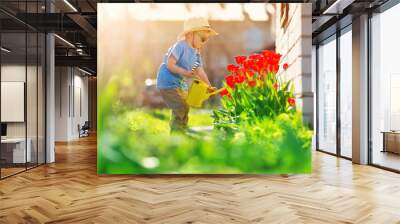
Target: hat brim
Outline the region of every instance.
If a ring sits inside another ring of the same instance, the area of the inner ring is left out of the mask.
[[[199,31],[208,31],[210,32],[210,36],[220,35],[213,29],[208,27],[201,27],[199,28],[195,28],[188,30],[186,30],[182,32],[178,35],[178,39],[183,39],[187,33]]]

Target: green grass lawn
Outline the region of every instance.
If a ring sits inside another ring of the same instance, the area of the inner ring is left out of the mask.
[[[189,127],[198,126],[209,126],[213,125],[212,110],[200,109],[191,109],[189,112]],[[155,118],[159,118],[161,120],[165,121],[169,121],[171,112],[167,109],[152,110],[150,109],[145,109],[133,112],[140,116],[138,113],[141,113],[148,114]]]
[[[209,138],[194,138],[190,136],[181,134],[169,134],[169,128],[170,110],[159,110],[141,109],[139,110],[130,110],[114,115],[107,116],[107,122],[102,125],[107,128],[99,132],[98,172],[107,174],[186,173],[307,173],[311,171],[311,132],[305,129],[302,124],[300,118],[293,120],[283,117],[274,121],[265,121],[256,125],[243,126],[240,131],[230,134],[217,130],[207,133]],[[189,116],[189,127],[204,126],[213,126],[212,110],[199,110],[191,109]]]

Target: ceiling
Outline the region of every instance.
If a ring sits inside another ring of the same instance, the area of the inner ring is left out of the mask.
[[[356,17],[369,11],[372,12],[376,9],[390,1],[388,0],[313,0],[313,8],[312,29],[313,43],[315,44],[328,37],[336,33],[337,29],[341,29],[351,24],[353,17]]]
[[[24,42],[20,37],[24,35],[17,33],[29,28],[33,31],[46,32],[53,32],[57,34],[55,39],[56,49],[56,65],[78,66],[96,74],[97,40],[97,3],[122,2],[153,2],[151,1],[136,1],[122,0],[118,1],[110,0],[47,0],[49,4],[46,6],[45,0],[36,0],[32,1],[18,0],[0,0],[0,17],[2,32],[9,33],[3,38],[9,38],[7,42],[11,41],[16,49],[24,49],[17,46],[19,45],[24,46]],[[312,17],[313,26],[313,38],[324,35],[338,21],[347,16],[353,16],[360,12],[380,6],[388,0],[305,0],[303,1],[289,1],[292,2],[312,2],[313,18]],[[30,52],[33,45],[29,45],[28,52]]]
[[[50,32],[55,32],[55,43],[56,65],[71,66],[77,66],[94,74],[96,73],[96,59],[97,55],[96,46],[97,41],[96,37],[97,17],[97,0],[50,0],[46,9],[46,1],[42,0],[27,1],[23,0],[0,0],[0,16],[2,35],[2,46],[6,46],[13,51],[7,54],[2,54],[4,60],[10,60],[16,62],[24,58],[26,54],[28,59],[32,58],[35,53],[37,44],[30,43],[32,38],[36,37],[36,33]],[[28,44],[25,51],[25,31],[35,32],[35,35],[27,35]]]

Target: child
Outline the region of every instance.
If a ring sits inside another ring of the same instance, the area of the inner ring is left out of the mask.
[[[196,77],[208,84],[211,90],[216,89],[211,86],[206,73],[203,68],[203,63],[200,54],[200,50],[207,41],[210,36],[217,35],[217,32],[210,28],[208,20],[200,17],[194,17],[184,21],[184,30],[178,37],[178,41],[170,48],[164,57],[163,61],[160,66],[157,76],[157,86],[166,104],[172,111],[170,126],[172,131],[183,131],[187,129],[189,108],[186,102],[187,92],[188,88],[184,78],[191,78]]]

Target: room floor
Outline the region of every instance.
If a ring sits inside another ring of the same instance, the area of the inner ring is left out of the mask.
[[[373,163],[378,165],[386,167],[397,170],[400,170],[400,155],[398,154],[393,153],[389,152],[383,152],[376,150],[373,155]]]
[[[13,168],[1,168],[1,173],[2,177],[6,177],[17,173],[21,172],[25,170],[25,167],[22,168],[21,166],[21,168],[17,167],[18,168],[11,167]]]
[[[8,177],[9,176],[17,174],[26,170],[27,169],[31,169],[36,167],[38,165],[35,163],[27,163],[25,168],[25,164],[18,164],[18,166],[14,167],[10,166],[2,167],[1,170],[1,177],[4,178]]]
[[[45,222],[56,223],[110,223],[339,223],[400,223],[400,217],[400,191],[400,175],[370,166],[353,165],[350,161],[318,152],[313,153],[314,172],[310,175],[187,175],[183,176],[171,175],[146,176],[142,175],[128,175],[100,176],[96,174],[96,138],[93,136],[73,142],[56,145],[56,163],[42,166],[0,181],[0,223],[41,223]]]

